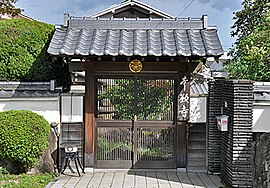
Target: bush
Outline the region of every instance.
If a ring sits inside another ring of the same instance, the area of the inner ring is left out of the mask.
[[[41,116],[33,112],[25,110],[12,110],[10,111],[0,112],[0,149],[0,158],[5,159],[1,161],[10,161],[22,168],[25,172],[29,168],[33,167],[37,165],[38,159],[44,152],[49,143],[50,126],[48,122]]]
[[[53,63],[47,51],[48,46],[54,31],[54,27],[53,25],[40,22],[21,19],[11,19],[9,20],[0,20],[0,80],[5,81],[48,81],[53,79],[57,80],[57,83],[68,87],[69,77],[68,64],[60,60]]]
[[[8,170],[4,167],[0,166],[0,176],[4,175],[9,174]]]

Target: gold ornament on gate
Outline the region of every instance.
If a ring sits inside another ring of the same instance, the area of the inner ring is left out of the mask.
[[[141,72],[143,67],[142,63],[138,60],[132,60],[129,64],[129,68],[131,72],[136,73],[137,73]]]

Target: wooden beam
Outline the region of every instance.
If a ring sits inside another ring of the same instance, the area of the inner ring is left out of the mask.
[[[86,73],[85,84],[86,88],[85,97],[85,166],[88,167],[93,167],[94,165],[94,157],[95,131],[95,119],[94,115],[95,109],[95,105],[94,101],[95,97],[95,83],[94,72],[95,66],[94,58],[88,58],[85,63]]]
[[[169,61],[171,62],[141,62],[143,63],[143,67],[142,72],[147,71],[179,71],[184,72],[188,71],[188,62],[173,62]],[[100,72],[104,71],[108,72],[109,71],[123,71],[130,72],[129,67],[129,62],[121,62],[103,61],[99,61],[101,62],[96,62],[95,65],[96,69],[95,70]]]

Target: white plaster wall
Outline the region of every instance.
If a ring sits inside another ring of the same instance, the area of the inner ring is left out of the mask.
[[[50,98],[14,98],[6,99],[0,98],[0,111],[13,110],[29,110],[43,116],[49,123],[54,122],[60,123],[59,103],[59,98],[57,97]]]
[[[20,98],[0,99],[0,111],[11,110],[30,110],[39,114],[43,116],[49,123],[54,122],[60,122],[60,114],[59,101],[59,97],[49,98]],[[65,95],[67,96],[62,96],[62,100],[61,104],[62,110],[62,122],[83,122],[83,96],[72,96],[72,100],[70,95]],[[190,97],[190,122],[195,123],[206,123],[206,101],[207,103],[206,97]],[[269,114],[270,112],[270,106],[269,108]],[[72,112],[72,117],[71,115]]]
[[[270,103],[256,103],[258,104],[254,104],[253,111],[253,132],[270,132]]]
[[[62,109],[62,122],[83,122],[83,96],[79,96],[73,95],[71,98],[71,95],[67,95],[69,96],[62,96],[62,103],[61,101]]]
[[[195,123],[206,123],[207,107],[207,98],[205,97],[199,97],[191,96],[190,101],[190,121],[188,122]]]

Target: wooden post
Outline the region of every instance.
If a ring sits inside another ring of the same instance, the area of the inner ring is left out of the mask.
[[[187,154],[187,130],[186,128],[187,124],[187,120],[179,121],[178,115],[179,107],[179,103],[178,103],[180,92],[183,88],[183,86],[180,86],[180,81],[181,83],[182,77],[186,74],[182,72],[183,73],[179,73],[178,76],[176,88],[177,93],[176,94],[176,112],[177,116],[176,121],[177,119],[176,128],[176,164],[177,168],[186,168]]]
[[[94,115],[95,109],[94,101],[95,97],[95,89],[94,68],[94,58],[87,58],[85,64],[86,75],[85,80],[85,85],[86,89],[85,94],[85,166],[88,167],[93,167],[94,165],[94,156],[95,132],[95,119]]]
[[[186,168],[186,160],[187,150],[186,133],[186,122],[182,121],[184,122],[177,122],[177,154],[177,167],[180,168]]]

